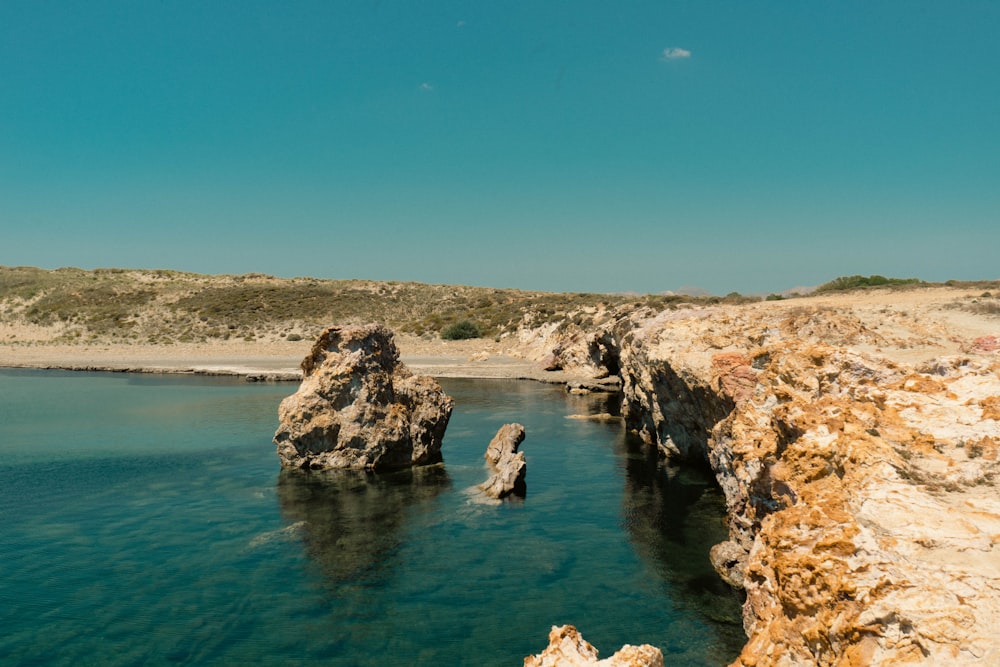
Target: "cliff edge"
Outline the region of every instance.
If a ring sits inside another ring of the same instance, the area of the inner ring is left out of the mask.
[[[612,358],[623,380],[623,412],[628,428],[669,457],[708,460],[728,501],[730,539],[713,549],[712,560],[726,581],[745,590],[744,623],[749,641],[733,666],[790,665],[1000,664],[1000,491],[997,486],[1000,404],[1000,319],[955,308],[954,292],[916,296],[901,292],[881,292],[742,306],[680,309],[653,315],[633,310],[599,331],[553,341],[553,348],[596,364]]]

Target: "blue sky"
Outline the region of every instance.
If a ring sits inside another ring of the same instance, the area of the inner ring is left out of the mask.
[[[0,0],[0,265],[169,268],[209,273],[265,272],[277,275],[422,281],[562,291],[659,292],[693,284],[716,293],[775,291],[857,273],[929,279],[1000,279],[1000,2],[851,1],[761,2],[433,1],[277,2]]]

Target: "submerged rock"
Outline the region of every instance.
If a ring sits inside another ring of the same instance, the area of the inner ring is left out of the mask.
[[[362,470],[329,470],[304,473],[300,470],[283,469],[277,477],[276,494],[282,518],[297,529],[294,534],[308,557],[328,581],[338,584],[357,581],[367,576],[383,564],[392,561],[391,555],[404,541],[409,519],[415,515],[411,510],[429,504],[451,485],[444,465],[414,467],[384,472],[373,472]]]
[[[441,462],[441,444],[454,404],[433,378],[413,375],[401,362],[390,330],[380,325],[330,327],[323,332],[302,364],[303,380],[297,392],[283,400],[279,407],[279,427],[274,437],[281,465],[287,468],[325,469],[388,469]]]
[[[607,667],[663,667],[664,663],[662,652],[657,648],[647,644],[639,646],[626,645],[609,658],[600,661],[597,649],[583,638],[577,629],[573,625],[553,626],[549,634],[549,645],[541,654],[525,657],[523,667],[571,667],[592,665]]]
[[[526,493],[526,462],[523,452],[517,452],[525,437],[525,428],[520,424],[512,423],[502,426],[487,447],[485,457],[494,470],[494,474],[484,483],[480,487],[487,496],[500,499],[513,494],[523,497]]]

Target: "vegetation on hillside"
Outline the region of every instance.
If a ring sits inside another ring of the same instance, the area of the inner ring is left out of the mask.
[[[97,269],[92,271],[70,268],[47,270],[30,267],[0,267],[0,322],[19,322],[59,330],[58,339],[87,341],[98,338],[143,343],[195,342],[236,338],[251,340],[262,338],[294,340],[314,337],[325,325],[380,322],[402,332],[423,336],[462,337],[473,334],[495,338],[524,327],[549,325],[589,327],[610,316],[612,310],[623,307],[644,308],[657,312],[687,303],[737,303],[756,300],[733,293],[724,297],[695,297],[675,295],[618,295],[583,293],[555,293],[404,282],[279,278],[262,274],[230,275],[204,275],[165,270]]]
[[[440,337],[444,340],[461,340],[479,338],[483,335],[477,324],[468,320],[462,320],[444,328],[440,333]]]
[[[256,273],[241,275],[205,275],[166,270],[99,269],[90,271],[73,268],[46,270],[34,267],[0,267],[0,322],[33,325],[47,331],[41,339],[68,341],[98,340],[144,343],[200,342],[218,339],[312,340],[328,325],[379,322],[403,333],[448,339],[472,337],[498,338],[516,331],[544,326],[573,327],[585,330],[606,321],[623,308],[646,309],[652,314],[690,304],[740,304],[762,300],[733,292],[725,296],[643,295],[532,292],[519,290],[400,282],[282,278]],[[843,276],[818,287],[816,293],[861,289],[929,286],[920,280],[869,276]],[[976,298],[966,299],[954,306],[980,313],[997,314],[1000,308],[1000,283],[993,281],[964,282],[947,281],[948,286],[978,289]],[[783,295],[771,294],[765,299],[780,300]],[[10,333],[1,342],[17,342]]]
[[[816,287],[815,293],[842,291],[875,287],[927,284],[917,278],[889,278],[879,275],[872,275],[867,277],[858,275],[840,277]]]
[[[957,300],[950,305],[951,307],[982,315],[1000,316],[1000,292],[996,291],[985,291],[978,295],[971,296],[965,299]],[[995,289],[998,285],[997,283],[992,283]]]

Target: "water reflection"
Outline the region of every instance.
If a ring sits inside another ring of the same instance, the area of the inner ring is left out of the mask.
[[[426,504],[450,486],[450,480],[442,464],[386,473],[345,470],[316,471],[282,470],[278,478],[277,493],[282,515],[290,523],[302,522],[303,539],[307,554],[322,570],[332,583],[377,580],[390,563],[393,554],[401,544],[407,517],[417,508]]]
[[[655,451],[634,438],[626,438],[624,445],[627,451],[623,516],[626,529],[639,554],[658,569],[663,580],[671,582],[672,597],[686,608],[697,612],[716,627],[720,633],[719,664],[727,663],[745,642],[740,611],[742,592],[734,591],[717,576],[709,562],[709,549],[729,536],[724,523],[725,501],[709,471],[688,465],[675,466],[661,460]]]

